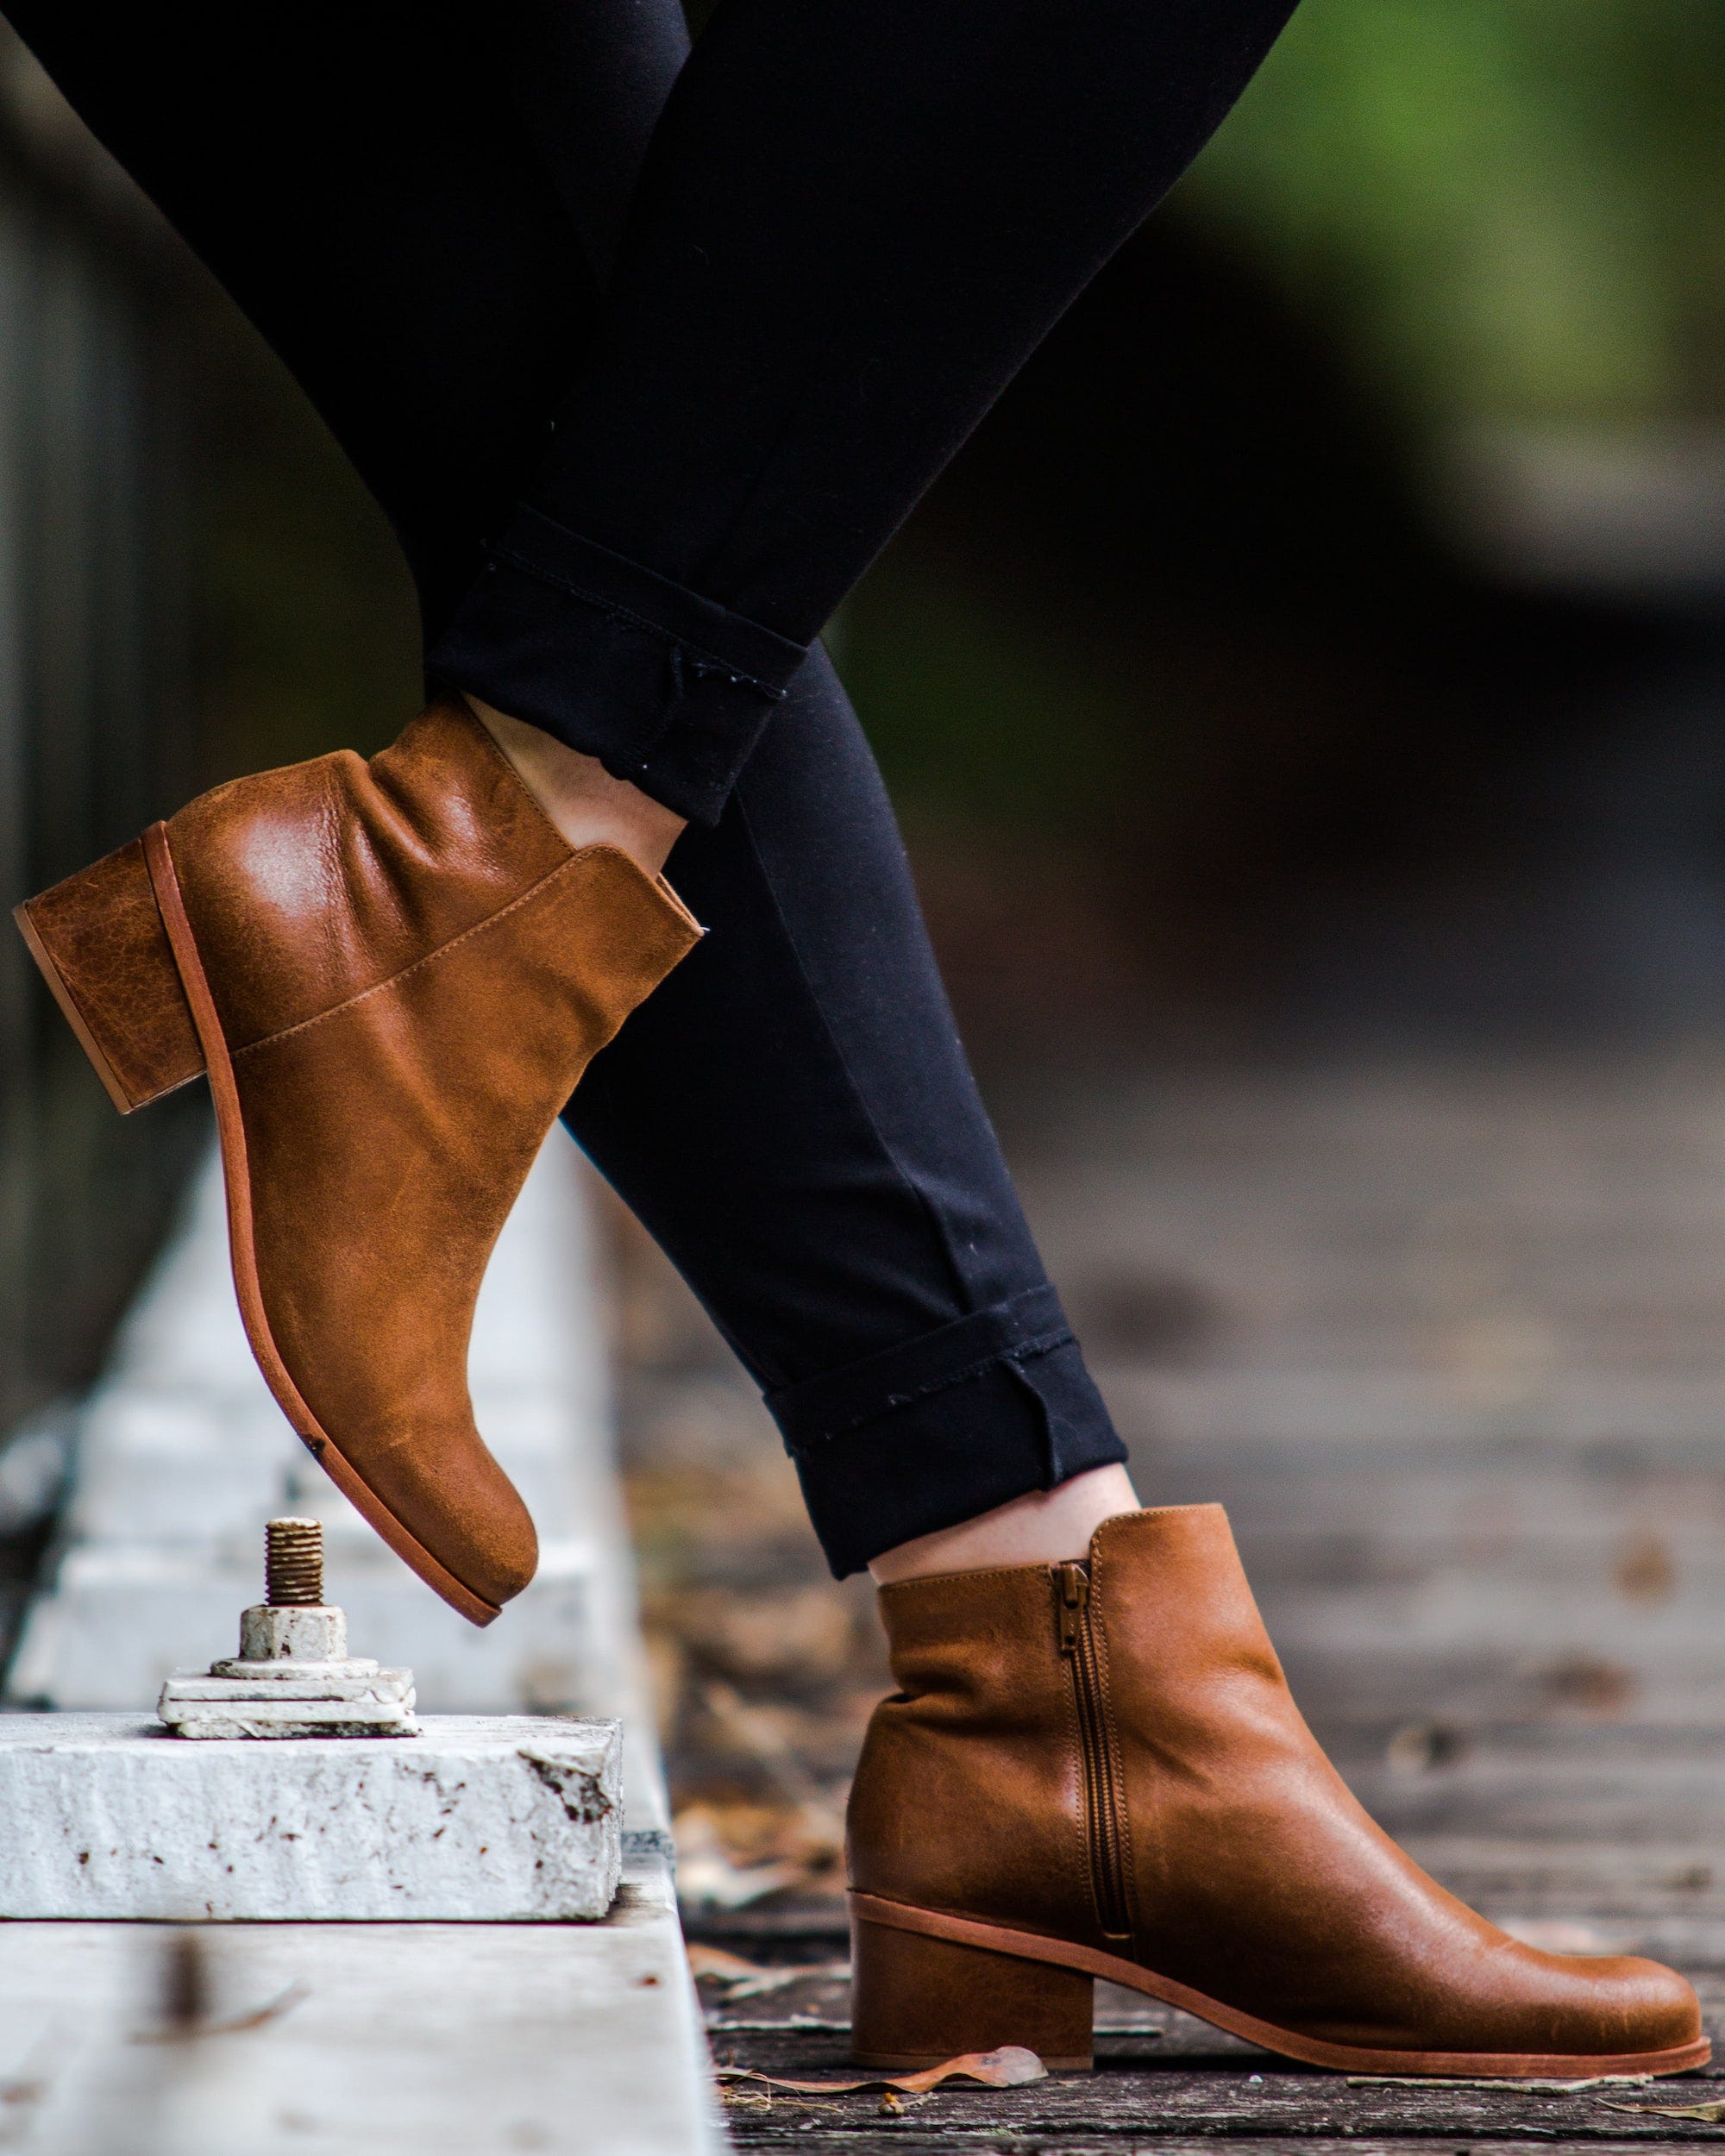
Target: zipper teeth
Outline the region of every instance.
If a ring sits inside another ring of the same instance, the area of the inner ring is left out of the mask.
[[[1088,1601],[1088,1576],[1077,1565],[1063,1569],[1062,1646],[1072,1658],[1079,1715],[1090,1860],[1104,1935],[1122,1939],[1129,1934],[1121,1871],[1116,1789],[1107,1735]]]
[[[1093,1862],[1095,1865],[1104,1931],[1111,1936],[1124,1936],[1127,1931],[1120,1872],[1120,1857],[1113,1769],[1100,1701],[1100,1681],[1095,1664],[1094,1641],[1087,1608],[1081,1624],[1078,1664],[1082,1674],[1082,1689],[1088,1699],[1088,1745],[1092,1784]]]

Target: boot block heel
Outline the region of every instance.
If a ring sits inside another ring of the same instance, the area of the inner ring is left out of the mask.
[[[15,918],[34,961],[116,1107],[126,1114],[199,1075],[204,1058],[158,906],[141,841],[135,841],[15,909]]]
[[[875,2069],[916,2070],[955,2056],[1013,2045],[1034,2051],[1051,2071],[1089,2071],[1093,2063],[1093,1978],[1069,1968],[1002,1954],[875,1923],[852,1912],[852,2058]]]

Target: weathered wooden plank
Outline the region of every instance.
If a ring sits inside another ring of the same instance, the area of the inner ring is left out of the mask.
[[[62,1923],[0,1924],[0,2140],[71,2156],[108,2149],[142,2156],[281,2156],[315,2147],[348,2156],[471,2156],[474,2150],[536,2149],[575,2156],[681,2156],[711,2147],[681,1945],[664,1865],[638,1865],[608,1920],[586,1925],[291,1924],[191,1926]]]
[[[1450,2149],[1455,2156],[1472,2156],[1473,2147],[1493,2145],[1478,2135],[1458,2147],[1448,2134],[1400,2140],[1373,2134],[1364,2140],[1317,2136],[1303,2141],[1274,2134],[1236,2134],[1219,2128],[1184,2129],[1164,2137],[1135,2121],[1100,2119],[1087,2126],[1019,2129],[989,2121],[930,2120],[924,2110],[895,2111],[885,2119],[881,2105],[869,2125],[859,2128],[808,2115],[774,2116],[770,2102],[756,2108],[753,2099],[730,2099],[725,2108],[735,2147],[743,2149],[825,2147],[851,2156],[887,2156],[887,2152],[914,2150],[918,2156],[1011,2156],[1019,2150],[1042,2156],[1139,2156],[1140,2152],[1187,2149],[1208,2152],[1238,2144],[1255,2151],[1334,2149],[1358,2152]],[[1509,2146],[1594,2150],[1673,2144],[1571,2140],[1540,2128],[1520,2127],[1505,2139]],[[1673,2145],[1693,2149],[1718,2147],[1717,2139],[1706,2142],[1680,2141]]]
[[[1284,2062],[1245,2056],[1231,2071],[1195,2071],[1180,2060],[1164,2064],[1142,2039],[1107,2039],[1103,2062],[1093,2075],[1059,2076],[1014,2090],[942,2090],[915,2108],[915,2146],[927,2132],[1038,2137],[1129,2134],[1159,2143],[1164,2136],[1224,2139],[1361,2137],[1473,2140],[1560,2139],[1581,2145],[1634,2145],[1667,2140],[1673,2128],[1690,2140],[1707,2138],[1704,2127],[1611,2108],[1613,2103],[1698,2103],[1725,2095],[1721,2078],[1691,2077],[1653,2086],[1570,2093],[1515,2084],[1389,2084],[1288,2069]],[[714,2040],[716,2058],[766,2073],[803,2078],[840,2078],[850,2071],[842,2035],[831,2032],[736,2035]],[[774,2096],[770,2106],[728,2106],[732,2129],[743,2147],[768,2145],[747,2137],[768,2122],[806,2134],[865,2128],[879,2109],[879,2097],[863,2093],[846,2097]]]

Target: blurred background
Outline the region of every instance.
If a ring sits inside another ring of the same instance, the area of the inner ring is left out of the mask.
[[[1712,1659],[1725,1588],[1712,1548],[1725,1521],[1725,19],[1704,0],[1310,0],[1197,169],[1071,310],[845,608],[830,640],[894,786],[966,1037],[1148,1501],[1226,1497],[1302,1697],[1382,1812],[1419,1808],[1495,1727],[1640,1730],[1725,1721]],[[216,779],[336,745],[381,746],[417,700],[411,599],[387,531],[275,363],[5,41],[0,74],[0,842],[13,898],[64,874]],[[826,1580],[768,1424],[680,1284],[605,1198],[626,1457],[690,1896],[737,1927],[832,1886],[844,1772],[881,1669],[864,1584]],[[0,955],[0,1550],[15,1601],[53,1519],[58,1404],[89,1377],[203,1132],[197,1101],[120,1124],[16,950]]]

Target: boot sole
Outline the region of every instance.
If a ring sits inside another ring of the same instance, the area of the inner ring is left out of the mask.
[[[1708,2039],[1655,2053],[1580,2055],[1422,2052],[1380,2049],[1328,2042],[1280,2028],[1131,1962],[1095,1949],[854,1891],[848,1896],[855,1925],[873,1926],[1104,1979],[1133,1989],[1270,2051],[1314,2065],[1336,2071],[1439,2078],[1581,2078],[1615,2074],[1673,2075],[1707,2065],[1712,2054]],[[900,2071],[937,2064],[950,2054],[937,2048],[925,2053],[881,2053],[858,2045],[852,2053],[858,2065]],[[1069,2071],[1087,2069],[1088,2059],[1072,2058],[1044,2062]]]
[[[467,1587],[436,1559],[378,1497],[328,1436],[303,1400],[274,1344],[263,1304],[256,1261],[246,1138],[233,1066],[179,885],[165,825],[158,822],[143,832],[141,844],[151,889],[203,1054],[216,1112],[228,1210],[233,1277],[245,1332],[264,1380],[291,1426],[337,1488],[390,1549],[432,1590],[477,1626],[490,1625],[501,1609]],[[155,1094],[135,1096],[121,1080],[31,918],[31,902],[15,910],[15,918],[31,955],[116,1108],[129,1113]]]

